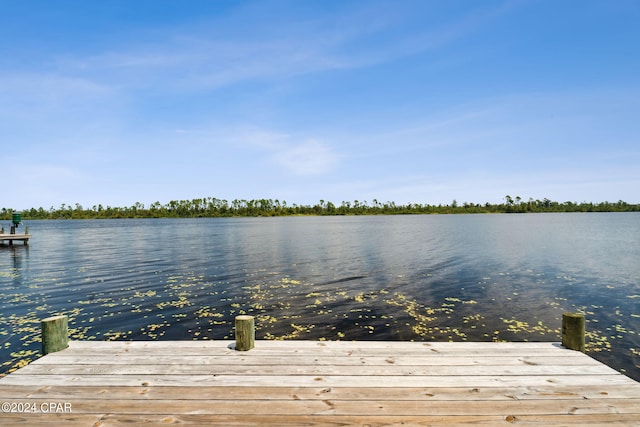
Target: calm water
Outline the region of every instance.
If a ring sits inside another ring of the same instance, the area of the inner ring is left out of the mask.
[[[640,213],[618,214],[437,215],[404,216],[54,221],[28,221],[33,236],[29,246],[0,247],[0,372],[6,372],[39,356],[39,319],[56,314],[68,314],[73,339],[161,339],[233,339],[233,316],[243,313],[256,315],[257,338],[279,339],[488,341],[501,340],[559,341],[562,312],[579,311],[587,313],[588,353],[596,358],[640,381]]]

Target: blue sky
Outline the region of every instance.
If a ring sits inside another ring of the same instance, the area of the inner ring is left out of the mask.
[[[4,180],[0,206],[20,209],[68,204],[126,206],[210,196],[228,200],[269,198],[310,205],[320,201],[392,201],[400,203],[502,202],[505,195],[564,201],[640,201],[640,2],[633,0],[599,1],[401,1],[148,1],[34,1],[0,0],[0,142]]]

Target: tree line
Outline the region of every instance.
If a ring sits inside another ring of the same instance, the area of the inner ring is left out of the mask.
[[[546,198],[542,200],[529,198],[526,202],[520,196],[513,197],[506,195],[502,203],[495,204],[489,203],[480,204],[467,202],[459,203],[454,199],[451,203],[434,205],[417,203],[397,204],[393,202],[380,202],[374,198],[371,202],[357,200],[343,201],[338,205],[330,201],[320,200],[312,205],[292,204],[276,199],[257,199],[253,200],[235,199],[231,201],[210,197],[187,200],[173,200],[166,203],[154,202],[147,206],[139,202],[129,207],[117,207],[105,206],[101,204],[86,208],[78,203],[71,205],[63,204],[58,207],[22,209],[22,218],[26,220],[47,219],[101,219],[124,218],[181,218],[204,217],[248,217],[271,216],[312,215],[374,215],[494,213],[563,212],[619,212],[640,211],[640,205],[627,203],[623,201],[594,203],[588,202],[556,202]],[[0,211],[0,220],[10,220],[14,209],[3,207]]]

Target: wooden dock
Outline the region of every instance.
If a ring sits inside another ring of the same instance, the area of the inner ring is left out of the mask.
[[[194,341],[80,342],[71,341],[67,349],[46,355],[0,380],[0,426],[76,425],[100,427],[129,425],[324,426],[365,425],[535,425],[546,426],[617,425],[640,426],[640,384],[578,351],[569,350],[556,343],[467,343],[401,342],[256,341],[251,351],[235,351],[233,341]]]
[[[13,245],[13,241],[22,241],[24,245],[25,244],[28,244],[28,240],[33,236],[30,234],[14,234],[2,233],[4,234],[0,234],[0,244],[2,244],[6,241],[10,242],[8,243]]]

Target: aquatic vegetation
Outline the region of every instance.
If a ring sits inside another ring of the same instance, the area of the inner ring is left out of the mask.
[[[545,325],[542,321],[538,321],[536,325],[532,325],[528,322],[515,319],[510,319],[500,318],[507,326],[507,330],[514,333],[519,334],[523,334],[527,337],[531,335],[539,335],[541,336],[556,335],[556,336],[560,334],[560,329],[556,328],[550,328]],[[528,337],[523,340],[527,341]]]
[[[273,335],[268,332],[265,336],[266,339],[279,340],[293,339],[300,338],[304,334],[311,332],[315,325],[299,325],[291,323],[290,326],[293,331],[282,335]]]
[[[429,304],[403,292],[385,289],[363,291],[349,288],[321,289],[310,282],[269,271],[255,283],[239,287],[240,293],[231,294],[219,284],[193,274],[168,276],[161,287],[151,289],[121,288],[117,297],[99,291],[93,299],[80,299],[63,313],[69,316],[70,335],[72,339],[124,340],[129,339],[175,339],[174,328],[184,322],[191,339],[233,339],[233,319],[236,314],[249,313],[256,317],[256,331],[260,338],[277,340],[294,339],[338,339],[382,335],[387,339],[396,335],[402,339],[443,341],[468,340],[471,336],[495,341],[512,340],[558,340],[560,333],[557,322],[553,328],[541,320],[523,319],[514,316],[496,318],[500,323],[490,321],[484,313],[472,310],[481,305],[476,299],[449,296]],[[19,339],[3,342],[4,351],[9,351],[9,359],[1,365],[3,372],[7,373],[27,364],[39,355],[36,345],[39,341],[39,321],[48,309],[48,304],[40,304],[24,315],[13,313],[0,319],[1,324],[11,325],[11,331],[0,329],[0,335]],[[611,351],[611,341],[636,332],[617,322],[601,331],[590,327],[587,333],[587,352],[594,353]],[[126,312],[137,315],[135,328],[105,330],[99,327],[106,318],[121,316]],[[37,299],[37,294],[23,294],[9,293],[4,296],[4,303],[29,302]],[[592,318],[604,307],[596,304],[577,308]],[[558,307],[567,304],[564,298],[544,302],[548,307]],[[11,349],[18,343],[26,348],[17,351]],[[626,317],[622,310],[616,310],[616,316]],[[631,348],[630,353],[638,357],[638,350]],[[216,304],[201,304],[207,298]],[[513,294],[503,296],[508,302]],[[640,317],[632,312],[631,317]]]

